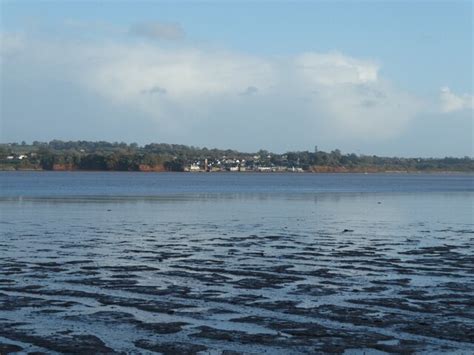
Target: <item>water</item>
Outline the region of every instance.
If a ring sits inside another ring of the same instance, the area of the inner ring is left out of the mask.
[[[156,196],[184,194],[223,193],[223,194],[236,193],[302,194],[340,192],[459,192],[474,191],[474,182],[473,175],[461,174],[299,174],[285,174],[273,173],[269,174],[247,173],[198,173],[192,174],[172,173],[146,174],[129,172],[125,173],[69,172],[3,172],[0,180],[1,196],[17,197],[21,196],[36,197],[41,196],[45,197],[60,196],[64,197],[81,196]]]
[[[112,352],[219,353],[226,350],[275,354],[329,352],[451,352],[468,353],[474,351],[474,280],[473,175],[337,174],[229,174],[55,173],[0,173],[0,348],[8,346],[27,351],[66,352],[79,349],[83,352]]]

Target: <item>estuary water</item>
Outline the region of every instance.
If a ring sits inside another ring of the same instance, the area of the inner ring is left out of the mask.
[[[474,174],[332,174],[170,173],[32,172],[0,172],[0,352],[93,353],[129,353],[202,354],[265,353],[271,354],[420,352],[425,353],[474,353]]]

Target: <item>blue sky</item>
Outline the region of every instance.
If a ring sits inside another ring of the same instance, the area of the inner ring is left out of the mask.
[[[469,1],[400,1],[274,2],[262,1],[210,2],[70,2],[50,2],[2,1],[1,6],[2,64],[1,140],[98,139],[139,142],[164,141],[212,147],[228,147],[245,150],[264,148],[276,151],[310,149],[316,144],[327,150],[338,148],[359,153],[416,156],[473,155],[472,128],[473,57],[472,36],[473,3]]]

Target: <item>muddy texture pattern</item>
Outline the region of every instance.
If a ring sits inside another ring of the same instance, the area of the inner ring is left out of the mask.
[[[219,354],[258,353],[272,354],[385,352],[390,353],[474,352],[474,231],[468,217],[442,215],[453,205],[469,202],[442,195],[437,202],[422,196],[412,206],[413,196],[384,194],[367,196],[280,198],[239,197],[154,200],[54,200],[2,201],[0,253],[0,353],[147,353],[182,354],[215,353]],[[441,210],[432,208],[432,203],[439,203]]]

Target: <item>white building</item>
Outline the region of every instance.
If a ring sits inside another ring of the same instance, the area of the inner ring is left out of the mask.
[[[189,167],[189,171],[194,172],[199,171],[201,170],[199,165],[197,164],[191,164],[190,169]]]

